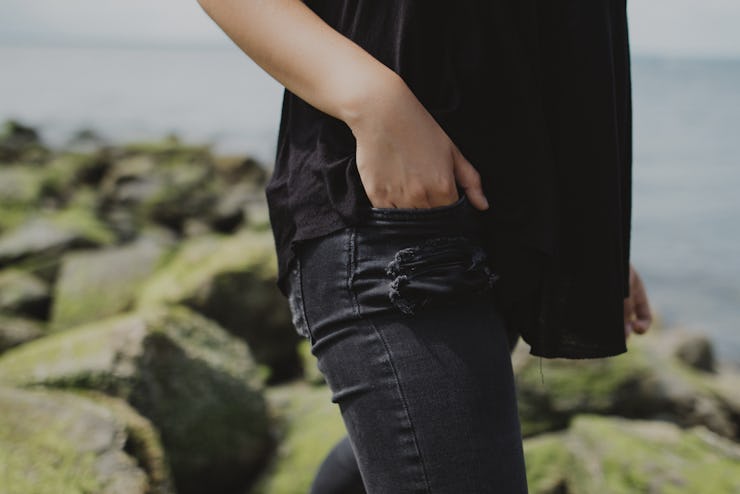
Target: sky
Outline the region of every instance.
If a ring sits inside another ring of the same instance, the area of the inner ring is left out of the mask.
[[[79,44],[126,44],[227,45],[231,43],[195,0],[1,0],[0,5],[0,43],[33,42],[63,42]],[[632,53],[671,56],[740,57],[740,0],[628,0],[628,12]]]

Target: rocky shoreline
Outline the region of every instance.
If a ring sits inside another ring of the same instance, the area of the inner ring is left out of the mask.
[[[0,492],[9,494],[82,493],[279,494],[304,493],[325,453],[344,433],[343,421],[307,345],[292,329],[287,303],[275,287],[276,263],[263,190],[269,171],[254,159],[242,156],[214,156],[209,147],[183,143],[173,136],[157,141],[110,146],[90,132],[82,132],[64,149],[49,149],[34,129],[9,120],[0,132]],[[627,354],[607,359],[574,360],[533,358],[522,340],[513,355],[530,490],[534,494],[653,493],[740,493],[740,375],[736,367],[715,360],[712,342],[703,334],[657,324],[645,335],[632,335]]]

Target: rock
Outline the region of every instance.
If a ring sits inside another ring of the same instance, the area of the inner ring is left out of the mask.
[[[226,233],[233,232],[243,221],[245,217],[245,210],[252,197],[259,194],[254,190],[256,185],[246,182],[242,182],[226,188],[217,200],[215,205],[208,219],[214,230]]]
[[[54,303],[51,324],[51,328],[55,330],[65,329],[80,324],[96,320],[131,309],[138,292],[144,282],[154,271],[167,251],[167,245],[150,238],[144,238],[121,246],[106,249],[73,251],[64,255],[54,292]]]
[[[213,164],[219,177],[220,177],[227,183],[231,184],[239,182],[243,182],[255,184],[259,189],[266,184],[268,177],[268,170],[255,159],[251,157],[222,155],[213,157]]]
[[[118,398],[112,397],[96,391],[82,391],[77,394],[88,398],[104,406],[114,414],[119,421],[125,424],[128,435],[126,446],[126,451],[136,458],[138,465],[147,475],[149,482],[149,488],[148,493],[155,494],[161,494],[174,493],[174,484],[168,459],[159,433],[150,421],[142,416],[126,402]]]
[[[740,375],[726,370],[721,377],[688,366],[673,354],[673,346],[668,344],[670,331],[655,331],[630,339],[627,353],[603,359],[542,359],[542,376],[537,358],[514,356],[516,381],[523,435],[528,436],[542,432],[565,428],[576,413],[614,414],[626,417],[670,420],[684,427],[701,424],[728,438],[740,439],[740,415],[736,406],[740,399]],[[528,345],[522,344],[515,349],[515,353],[528,353]],[[733,382],[733,386],[721,383]]]
[[[8,316],[0,314],[0,354],[9,349],[39,338],[45,335],[44,327],[37,321],[19,317]]]
[[[108,146],[108,141],[96,131],[91,128],[82,128],[75,132],[75,134],[70,137],[63,147],[66,149],[81,153],[92,153],[100,149]]]
[[[275,283],[277,267],[272,236],[269,232],[256,232],[244,230],[232,236],[212,235],[192,238],[183,243],[168,263],[149,280],[141,291],[138,305],[184,304],[212,319],[247,342],[257,361],[268,366],[272,372],[270,383],[300,375],[301,365],[295,347],[300,338],[293,328],[287,301],[280,293]]]
[[[278,446],[270,458],[267,466],[254,485],[248,490],[249,494],[289,494],[309,492],[309,488],[318,467],[335,443],[346,434],[340,411],[335,404],[331,402],[331,392],[327,386],[312,386],[300,380],[290,383],[269,387],[267,391],[271,414],[274,418]]]
[[[44,180],[44,170],[38,166],[32,165],[8,165],[0,168],[0,207],[4,209],[9,208],[28,208],[38,206],[42,195]]]
[[[94,247],[109,244],[114,240],[110,231],[88,210],[81,209],[68,209],[60,212],[40,213],[26,222],[0,236],[0,267],[15,263],[22,262],[42,278],[47,279],[55,277],[61,255],[65,251],[76,248]]]
[[[679,493],[740,493],[740,446],[711,432],[703,426],[697,426],[684,430],[669,422],[630,419],[589,415],[577,415],[573,420],[568,430],[560,433],[550,433],[526,439],[524,443],[525,460],[527,464],[529,491],[533,493],[589,494],[596,493]]]
[[[304,338],[298,344],[297,349],[301,360],[303,372],[303,379],[307,382],[314,385],[326,385],[326,380],[324,376],[318,368],[316,357],[311,352],[311,345],[309,340]]]
[[[33,210],[25,207],[12,207],[0,206],[0,236],[16,228],[31,218],[33,214]]]
[[[0,272],[0,313],[24,316],[41,320],[47,320],[51,299],[50,290],[47,283],[34,275],[18,269],[7,269]]]
[[[711,373],[716,371],[716,363],[712,346],[707,334],[695,331],[691,331],[684,329],[676,328],[662,334],[662,344],[660,349],[663,355],[673,355],[687,365],[695,369]]]
[[[96,390],[124,399],[158,428],[172,468],[177,490],[180,494],[233,491],[253,476],[270,444],[266,406],[263,395],[263,378],[244,343],[231,336],[214,323],[183,307],[154,307],[149,310],[124,314],[51,335],[9,351],[0,358],[0,380],[17,385],[29,386],[38,385]]]
[[[51,494],[81,492],[119,494],[163,494],[174,493],[170,486],[166,465],[161,465],[164,459],[146,455],[157,447],[139,448],[132,457],[131,444],[141,444],[145,434],[150,436],[148,443],[156,442],[156,433],[145,419],[138,416],[123,403],[117,403],[118,413],[90,399],[69,393],[47,390],[32,391],[6,388],[0,388],[0,456],[0,484],[4,494]],[[146,469],[163,471],[164,478],[149,478]],[[124,411],[128,418],[122,417]]]
[[[65,151],[60,153],[48,162],[44,167],[43,193],[48,196],[54,197],[63,203],[67,202],[81,186],[97,186],[110,166],[110,158],[105,150],[95,150],[86,153]]]
[[[101,183],[101,211],[117,226],[124,238],[134,234],[125,228],[136,230],[148,221],[153,221],[177,231],[182,231],[184,223],[187,218],[200,216],[209,211],[218,196],[208,150],[175,145],[161,145],[141,146],[130,145],[125,148],[126,155],[112,164]]]
[[[37,131],[31,127],[22,124],[15,120],[6,120],[0,132],[0,164],[19,161],[34,162],[41,162],[46,158],[48,151],[43,145]]]

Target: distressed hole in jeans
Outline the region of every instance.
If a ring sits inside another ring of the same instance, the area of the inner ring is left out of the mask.
[[[487,256],[482,247],[464,236],[432,237],[417,245],[404,248],[396,252],[393,259],[386,267],[386,274],[393,279],[389,285],[389,297],[392,304],[404,314],[413,314],[422,307],[431,303],[447,303],[467,295],[482,293],[491,288],[499,276],[492,272],[487,262]]]

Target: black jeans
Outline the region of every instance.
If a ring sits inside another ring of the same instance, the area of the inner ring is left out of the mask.
[[[326,463],[345,461],[349,444],[365,491],[371,494],[401,493],[470,494],[527,494],[525,467],[510,350],[513,346],[490,290],[497,277],[491,270],[480,241],[479,213],[463,193],[454,204],[424,209],[373,208],[368,221],[299,244],[292,274],[289,300],[296,331],[311,341],[311,350],[341,412],[349,437],[334,448],[319,473],[333,470]],[[344,492],[336,488],[319,475],[314,483],[313,492]]]

